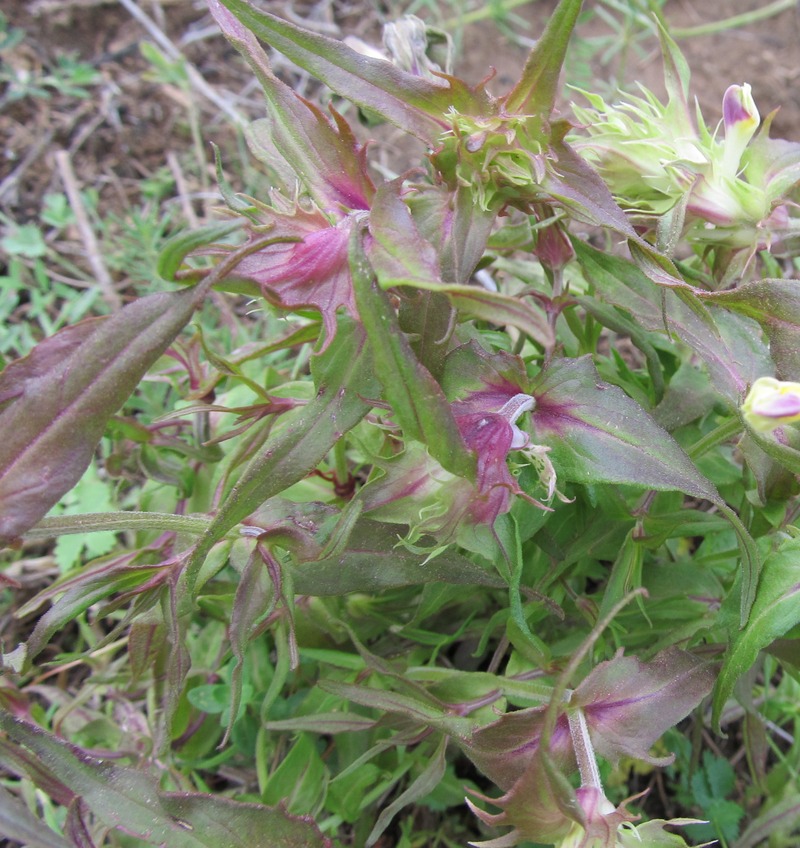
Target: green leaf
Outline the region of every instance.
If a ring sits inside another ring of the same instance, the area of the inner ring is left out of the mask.
[[[214,223],[176,234],[165,243],[159,255],[157,265],[157,272],[164,280],[173,281],[178,270],[188,254],[211,243],[223,240],[244,226],[244,220],[238,220]]]
[[[758,328],[744,323],[720,310],[714,312],[718,323],[713,329],[671,290],[658,288],[646,274],[629,261],[601,252],[578,240],[573,240],[573,246],[586,278],[596,286],[598,300],[626,310],[636,322],[647,331],[665,334],[668,328],[699,355],[707,366],[713,387],[733,406],[737,407],[748,386],[759,376],[770,373],[772,367],[769,352],[759,337]]]
[[[789,279],[766,279],[743,283],[730,291],[708,293],[703,295],[704,300],[722,305],[758,321],[766,332],[770,342],[770,350],[777,367],[779,378],[783,380],[800,380],[800,281]]]
[[[376,396],[378,389],[372,374],[372,365],[363,328],[347,316],[340,315],[336,334],[325,352],[317,355],[312,364],[317,390],[317,396],[306,405],[289,426],[267,442],[247,466],[239,480],[223,502],[210,526],[193,553],[187,572],[187,580],[191,586],[202,563],[213,545],[238,523],[251,514],[263,503],[303,478],[320,463],[338,440],[361,420],[372,407],[368,398]]]
[[[38,344],[27,358],[11,365],[0,376],[0,397],[11,400],[0,412],[0,428],[4,434],[0,448],[0,545],[9,543],[35,525],[82,476],[105,429],[106,422],[124,403],[149,368],[177,337],[206,293],[205,285],[195,289],[155,294],[135,301],[108,318],[92,320],[81,332],[72,327],[67,333],[68,345],[57,335]],[[84,336],[75,344],[78,332]]]
[[[305,810],[313,809],[319,801],[320,795],[325,789],[326,769],[318,751],[313,737],[309,734],[301,733],[277,768],[272,772],[262,792],[263,802],[270,805],[280,804],[290,811],[299,813]]]
[[[26,643],[26,662],[30,662],[48,643],[52,635],[93,605],[115,593],[140,591],[142,587],[163,570],[166,566],[140,565],[130,564],[130,556],[112,559],[80,572],[53,584],[39,594],[27,604],[18,610],[18,615],[26,615],[37,608],[46,600],[51,599],[53,604],[38,620],[34,629]]]
[[[541,373],[532,391],[537,404],[531,416],[537,440],[551,447],[550,457],[560,478],[586,484],[601,482],[635,485],[655,490],[675,490],[713,502],[730,522],[736,532],[742,558],[743,573],[741,615],[744,623],[753,600],[760,560],[755,543],[737,516],[721,497],[711,482],[703,477],[675,440],[652,419],[645,410],[618,388],[602,382],[588,357],[575,360],[559,360]]]
[[[753,605],[745,628],[737,633],[727,654],[714,691],[712,722],[717,726],[723,708],[738,678],[754,665],[759,652],[800,622],[800,539],[791,539],[785,541],[778,549],[765,558]]]
[[[368,337],[377,375],[383,386],[385,394],[407,438],[414,439],[427,445],[431,455],[447,470],[459,476],[474,477],[474,458],[464,445],[450,407],[439,385],[416,357],[408,341],[400,330],[397,317],[388,297],[378,285],[374,273],[359,244],[361,234],[355,231],[351,240],[350,257],[356,303]]]
[[[225,798],[199,793],[169,793],[158,790],[158,779],[145,772],[117,766],[89,755],[81,749],[57,739],[39,728],[0,712],[0,727],[12,740],[28,749],[47,765],[48,771],[81,798],[96,817],[108,827],[121,828],[128,834],[139,836],[149,844],[179,848],[251,848],[264,843],[264,834],[269,834],[269,848],[324,848],[331,844],[309,820],[292,817],[284,811],[257,804],[236,802]]]
[[[568,44],[582,5],[582,0],[563,0],[550,17],[544,32],[539,39],[527,59],[520,79],[505,99],[505,111],[512,113],[525,113],[548,118],[553,108],[558,92],[559,77]]]
[[[274,15],[258,10],[245,0],[223,0],[224,5],[256,36],[323,82],[337,94],[428,142],[432,141],[448,126],[447,113],[452,107],[464,114],[481,114],[487,110],[489,99],[479,88],[476,92],[458,79],[447,77],[433,81],[404,72],[387,61],[362,55],[340,42],[303,29]]]
[[[800,793],[795,792],[767,809],[754,819],[734,844],[734,848],[755,848],[759,845],[765,844],[769,838],[780,838],[778,834],[788,836],[800,826]],[[791,844],[786,841],[782,844]]]
[[[388,805],[383,808],[365,844],[369,848],[376,843],[396,815],[402,808],[423,798],[431,793],[441,781],[444,775],[446,766],[445,755],[447,744],[447,737],[442,737],[436,750],[430,758],[427,765],[412,783],[396,798]]]
[[[69,843],[34,816],[21,800],[5,789],[0,786],[0,832],[7,838],[22,843],[29,848],[69,848]]]
[[[229,720],[225,736],[226,741],[239,714],[242,692],[245,653],[247,646],[257,632],[256,627],[275,607],[277,600],[277,594],[274,575],[279,574],[279,565],[265,550],[263,555],[258,546],[254,545],[237,585],[229,627],[230,641],[235,663],[231,676],[230,688],[231,692]],[[264,560],[264,555],[269,557],[268,561]],[[274,572],[270,574],[270,566]]]
[[[346,549],[323,559],[294,565],[291,571],[295,592],[316,596],[339,595],[355,592],[375,593],[388,588],[437,582],[474,585],[499,588],[504,585],[495,575],[486,571],[456,551],[448,549],[424,562],[421,554],[402,546],[397,537],[402,527],[362,518],[356,524],[347,542]]]

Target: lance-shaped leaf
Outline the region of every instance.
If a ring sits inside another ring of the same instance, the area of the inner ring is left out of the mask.
[[[595,667],[574,692],[569,705],[583,709],[591,738],[596,751],[613,763],[624,757],[631,757],[658,765],[668,764],[673,758],[652,758],[649,753],[651,747],[666,731],[688,715],[711,690],[715,679],[715,669],[689,653],[675,648],[670,648],[657,655],[650,663],[643,663],[638,658],[619,655]]]
[[[553,108],[558,92],[558,82],[568,43],[582,5],[582,0],[562,0],[550,18],[546,27],[527,59],[520,79],[504,99],[505,109],[509,112],[523,112],[548,118]]]
[[[106,319],[90,321],[88,333],[71,328],[65,344],[59,334],[40,343],[24,361],[0,376],[0,398],[11,400],[0,413],[0,427],[4,435],[0,448],[0,545],[13,541],[34,525],[82,476],[104,431],[106,422],[124,403],[149,368],[170,345],[188,321],[207,290],[204,286],[175,292],[154,294],[137,300]]]
[[[726,701],[732,692],[734,684],[742,674],[753,666],[759,652],[800,622],[800,539],[788,539],[777,550],[766,557],[749,619],[745,628],[737,633],[726,657],[715,688],[713,706],[713,722],[717,724]]]
[[[209,8],[226,37],[247,61],[259,80],[268,103],[269,118],[254,122],[247,130],[249,144],[257,157],[280,174],[285,188],[292,189],[298,178],[320,208],[330,210],[340,204],[350,209],[367,209],[374,189],[366,170],[365,149],[358,145],[347,123],[334,113],[335,128],[318,108],[300,97],[273,74],[266,56],[254,37],[218,0],[208,0]]]
[[[721,311],[713,313],[718,325],[712,332],[706,322],[670,290],[658,288],[642,271],[629,261],[596,250],[577,240],[572,241],[585,276],[596,286],[598,299],[626,310],[639,325],[651,332],[665,332],[665,325],[700,356],[707,366],[714,388],[732,405],[737,407],[748,385],[759,376],[770,373],[772,366],[766,346],[760,338],[758,328],[747,321],[742,321]]]
[[[703,477],[674,439],[653,420],[640,406],[617,387],[601,382],[589,357],[576,360],[558,360],[540,374],[532,389],[537,404],[531,415],[535,431],[535,439],[552,447],[551,457],[560,477],[584,483],[609,482],[630,484],[661,490],[677,490],[718,504],[720,498],[712,484]]]
[[[736,532],[742,558],[743,576],[741,604],[742,624],[746,619],[753,601],[760,563],[759,553],[753,540],[735,513],[720,496],[711,482],[703,477],[675,440],[652,419],[645,410],[618,388],[602,382],[588,357],[576,360],[559,360],[541,373],[532,390],[537,402],[532,415],[536,441],[551,446],[550,457],[561,479],[568,479],[583,483],[609,482],[635,485],[658,490],[675,490],[713,502],[730,522]]]
[[[325,848],[331,844],[310,820],[291,816],[283,810],[200,793],[162,792],[158,786],[158,779],[142,771],[122,767],[94,758],[78,747],[59,740],[39,728],[0,712],[0,727],[14,742],[30,751],[46,764],[49,772],[80,798],[97,818],[110,828],[122,828],[125,833],[139,837],[153,845],[167,845],[171,848],[245,848],[263,843],[264,834],[269,834],[269,844],[275,848]]]
[[[407,195],[404,200],[412,211],[414,224],[423,239],[434,247],[434,257],[438,257],[439,276],[444,283],[468,284],[479,261],[483,258],[488,240],[496,219],[496,211],[484,209],[476,202],[471,186],[458,184],[454,192],[444,184],[435,186],[423,185],[414,187],[415,191]],[[379,216],[371,217],[371,223],[380,221]],[[398,222],[394,220],[392,224],[396,227]],[[406,231],[404,238],[409,238]]]
[[[554,126],[550,142],[550,150],[555,162],[545,172],[542,186],[551,198],[567,209],[576,219],[595,226],[610,228],[635,242],[642,241],[599,175],[563,138],[570,128],[566,121],[559,121]]]
[[[783,380],[800,380],[800,280],[786,279],[766,279],[745,283],[729,291],[708,293],[703,296],[709,303],[716,303],[754,319],[760,323],[769,337],[771,353],[776,365],[779,378]]]
[[[372,363],[363,328],[349,318],[340,315],[336,336],[324,353],[319,354],[312,363],[318,395],[274,438],[269,440],[250,462],[224,502],[192,555],[187,576],[190,586],[213,544],[266,501],[300,480],[320,463],[338,440],[361,420],[372,406],[366,398],[375,397],[379,389],[372,375]]]
[[[341,42],[303,29],[274,15],[258,10],[246,0],[223,0],[225,6],[250,30],[259,38],[322,81],[336,93],[369,112],[376,114],[425,141],[432,142],[448,125],[446,116],[451,107],[464,114],[481,114],[490,107],[489,97],[481,90],[474,90],[456,78],[444,76],[439,80],[433,81],[404,72],[387,61],[362,55]]]
[[[360,233],[354,232],[350,246],[350,261],[357,307],[369,340],[377,376],[383,386],[385,394],[406,436],[426,444],[431,454],[444,468],[459,476],[474,477],[474,461],[462,439],[450,407],[439,385],[416,357],[408,341],[400,330],[398,320],[389,298],[377,284],[377,280],[360,244]]]

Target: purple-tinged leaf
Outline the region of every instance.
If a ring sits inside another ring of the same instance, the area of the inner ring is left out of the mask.
[[[23,801],[4,788],[0,786],[0,833],[10,840],[24,844],[28,848],[70,848],[70,843],[53,831],[44,823],[33,815]]]
[[[70,841],[72,848],[97,848],[96,844],[90,832],[85,819],[88,812],[86,806],[81,799],[76,797],[70,805],[67,814],[66,820],[64,826],[64,830]]]
[[[107,421],[124,403],[149,368],[177,337],[206,293],[204,287],[151,295],[136,301],[106,319],[91,322],[93,329],[76,345],[74,328],[69,334],[68,353],[56,362],[53,345],[62,353],[65,345],[55,336],[40,343],[27,358],[27,365],[15,365],[15,372],[23,377],[14,387],[0,386],[0,394],[12,400],[0,411],[0,427],[4,435],[0,449],[0,545],[9,544],[37,523],[82,476],[104,431]]]
[[[726,702],[738,678],[754,665],[759,652],[800,622],[800,539],[789,539],[765,558],[750,616],[744,629],[736,634],[725,659],[715,687],[713,705],[713,723],[717,725]]]
[[[408,208],[397,193],[398,185],[392,184],[379,189],[370,217],[369,229],[373,239],[367,244],[367,253],[382,288],[406,286],[445,294],[453,307],[464,315],[489,321],[495,324],[515,326],[535,341],[546,347],[554,343],[553,333],[542,311],[524,301],[479,287],[444,282],[436,250],[421,234]],[[481,251],[485,244],[481,230]],[[472,272],[474,265],[469,267],[467,278]],[[463,278],[464,270],[457,272]]]
[[[274,15],[258,10],[246,0],[223,0],[224,5],[255,35],[324,83],[335,92],[365,110],[376,114],[427,142],[433,142],[448,125],[446,114],[452,107],[464,114],[482,114],[490,108],[489,97],[481,90],[473,90],[456,78],[444,76],[434,81],[404,72],[387,61],[362,55],[341,42],[305,30]]]
[[[558,92],[559,77],[569,41],[582,5],[582,0],[562,0],[549,19],[546,27],[527,59],[520,79],[504,99],[504,109],[510,113],[524,113],[548,119],[553,109]]]
[[[550,457],[560,478],[582,483],[606,482],[636,485],[655,490],[674,490],[713,502],[730,522],[737,535],[743,566],[741,613],[743,624],[753,602],[760,564],[760,556],[755,543],[735,513],[720,496],[711,482],[703,477],[675,440],[652,419],[649,414],[619,388],[602,382],[588,357],[575,360],[558,360],[540,374],[531,390],[537,404],[531,416],[535,432],[534,441],[551,446]]]
[[[361,248],[359,234],[354,232],[350,251],[356,303],[368,337],[377,375],[384,389],[385,395],[406,436],[426,444],[432,456],[446,469],[459,476],[474,477],[474,460],[464,444],[449,405],[439,385],[416,357],[406,337],[401,333],[396,315],[387,296],[378,285],[374,273]]]
[[[713,313],[718,320],[714,331],[710,330],[706,322],[676,296],[673,291],[658,288],[642,271],[629,261],[600,252],[575,239],[573,244],[585,275],[597,288],[597,299],[626,310],[639,325],[649,332],[666,332],[665,325],[696,352],[708,368],[712,385],[732,406],[737,408],[746,389],[756,378],[770,372],[772,367],[767,348],[759,337],[758,328],[721,311]]]
[[[279,203],[276,198],[275,208],[263,208],[264,225],[270,228],[270,242],[259,249],[251,251],[238,262],[233,273],[236,278],[258,282],[265,297],[281,309],[294,310],[310,307],[320,311],[326,333],[325,346],[330,343],[335,331],[337,309],[342,308],[355,318],[355,308],[350,270],[348,264],[348,245],[351,234],[358,225],[356,215],[349,215],[332,225],[320,210],[306,210],[295,203]],[[255,245],[264,239],[254,232],[247,244]]]
[[[404,198],[412,212],[415,226],[427,243],[433,245],[439,264],[439,277],[443,282],[463,285],[469,282],[478,263],[483,258],[496,218],[496,211],[483,209],[476,201],[470,186],[460,185],[453,192],[445,185],[419,185]]]
[[[597,752],[613,763],[624,757],[631,757],[658,765],[669,763],[673,758],[652,758],[649,753],[652,746],[666,731],[688,715],[712,689],[717,670],[687,652],[670,647],[645,664],[635,657],[617,656],[596,666],[577,688],[570,699],[570,706],[583,709],[593,745]]]
[[[571,127],[564,120],[555,125],[550,144],[554,159],[546,170],[542,186],[552,199],[568,210],[573,217],[588,224],[612,229],[627,238],[638,242],[639,237],[623,211],[616,202],[607,186],[599,174],[562,138]]]
[[[712,484],[703,477],[673,438],[657,424],[640,406],[617,387],[601,382],[589,358],[556,361],[535,380],[532,392],[537,401],[532,417],[536,440],[552,447],[551,458],[562,478],[584,483],[609,482],[630,484],[660,490],[675,490],[716,503],[721,500]]]
[[[122,767],[94,758],[78,747],[62,741],[35,726],[0,713],[0,728],[17,744],[26,748],[46,764],[49,772],[69,787],[106,826],[121,829],[154,845],[167,845],[171,848],[250,848],[263,843],[264,834],[269,834],[270,848],[329,848],[330,843],[311,820],[291,816],[283,810],[200,793],[170,793],[160,791],[157,778],[136,769]]]
[[[55,776],[37,754],[21,747],[0,733],[0,753],[4,768],[8,772],[23,778],[28,778],[55,803],[68,808],[76,797],[74,791],[62,781]],[[6,710],[0,707],[0,716],[13,716]],[[22,716],[17,715],[13,717],[22,721]]]
[[[247,130],[248,142],[256,157],[281,175],[284,189],[293,194],[295,182],[299,179],[317,205],[325,211],[332,211],[340,206],[350,209],[367,209],[374,189],[366,169],[366,150],[358,145],[347,123],[334,112],[335,128],[317,107],[300,97],[272,73],[266,56],[254,37],[218,0],[208,0],[209,9],[226,37],[246,60],[260,82],[269,106],[269,118],[254,122]]]
[[[476,286],[463,286],[450,285],[440,288],[448,297],[451,303],[461,314],[502,326],[514,326],[538,344],[546,348],[551,347],[554,343],[553,333],[543,312],[532,304],[501,293],[489,291]]]
[[[151,565],[139,565],[134,562],[136,553],[113,558],[60,580],[48,587],[16,612],[21,617],[29,614],[47,600],[52,600],[52,604],[38,620],[26,643],[26,664],[31,662],[47,645],[52,635],[91,606],[116,593],[129,592],[141,593],[164,582],[171,564]]]
[[[703,296],[706,301],[713,304],[719,304],[758,321],[763,327],[769,338],[772,357],[777,367],[777,376],[783,380],[800,380],[800,280],[788,279],[765,279],[742,284],[736,288],[729,291],[708,293]]]
[[[467,798],[467,803],[479,819],[492,827],[511,826],[513,830],[496,839],[487,842],[471,843],[478,848],[509,848],[526,841],[552,845],[560,844],[562,840],[582,817],[575,793],[545,753],[537,748],[535,753],[530,759],[524,772],[512,788],[499,798],[490,798],[473,792],[473,796],[501,809],[500,813],[492,814],[480,809]]]
[[[492,723],[477,730],[467,739],[461,742],[464,752],[482,773],[489,777],[501,790],[510,791],[526,772],[539,748],[540,736],[543,728],[545,709],[543,705],[507,713]],[[559,716],[551,738],[550,753],[564,770],[570,771],[576,768],[566,716]]]

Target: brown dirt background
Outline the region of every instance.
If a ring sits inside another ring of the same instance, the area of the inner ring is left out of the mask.
[[[96,193],[97,201],[89,223],[98,243],[79,225],[43,231],[51,252],[68,258],[74,271],[55,266],[50,255],[42,259],[53,279],[83,289],[97,285],[98,271],[106,276],[104,299],[113,306],[147,290],[140,263],[111,255],[120,232],[146,207],[156,215],[172,210],[174,221],[202,222],[218,200],[210,141],[220,145],[227,175],[235,190],[263,186],[248,160],[242,137],[224,111],[234,109],[249,120],[263,115],[263,101],[243,61],[219,34],[202,0],[6,0],[2,8],[8,28],[22,28],[25,39],[0,55],[0,236],[19,224],[39,221],[45,195],[62,192],[70,178],[75,188]],[[710,125],[719,120],[722,94],[730,83],[750,82],[762,116],[780,106],[772,135],[800,141],[800,4],[767,19],[712,34],[679,39],[693,72],[693,90]],[[569,81],[608,95],[616,82],[631,87],[638,80],[658,93],[662,91],[660,54],[654,37],[640,38],[626,51],[602,15],[610,7],[600,0],[587,0],[571,48]],[[505,29],[488,20],[455,29],[460,38],[454,72],[473,83],[495,70],[489,89],[502,95],[514,81],[528,48],[555,6],[555,0],[533,0],[512,10]],[[335,36],[354,35],[378,46],[382,24],[409,9],[409,3],[325,0],[313,3],[260,1],[261,7]],[[102,76],[83,99],[52,89],[48,96],[7,97],[9,90],[21,81],[49,73],[65,55],[90,63]],[[663,12],[671,27],[689,28],[775,6],[762,0],[667,0]],[[195,78],[203,78],[207,93],[156,74],[141,53],[142,44],[155,42],[185,60]],[[399,172],[407,146],[388,127],[362,131],[364,139],[377,136],[372,161]],[[480,9],[480,3],[417,1],[415,12],[435,25],[452,19],[459,8]],[[312,98],[319,89],[313,80],[276,55],[275,70],[299,90]],[[167,192],[149,201],[143,195],[143,180],[166,180]],[[24,321],[27,305],[23,297],[11,321]],[[192,115],[203,141],[192,141]],[[0,244],[0,275],[5,258]],[[150,23],[136,18],[139,9]]]

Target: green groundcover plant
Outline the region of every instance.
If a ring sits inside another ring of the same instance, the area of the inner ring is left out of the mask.
[[[798,711],[800,564],[797,497],[800,459],[800,280],[793,279],[800,231],[800,144],[772,139],[746,83],[726,90],[719,126],[709,127],[692,102],[687,64],[660,22],[667,102],[645,91],[614,103],[578,90],[571,120],[554,111],[561,67],[581,0],[562,0],[509,93],[498,98],[449,74],[442,37],[411,16],[387,28],[384,52],[363,53],[237,0],[208,0],[220,29],[249,64],[265,93],[268,113],[246,131],[250,149],[268,174],[269,192],[243,196],[219,177],[226,208],[218,223],[175,237],[160,258],[161,290],[60,331],[0,372],[0,542],[12,549],[42,538],[114,534],[94,559],[67,563],[62,577],[16,611],[20,618],[37,614],[23,644],[5,646],[0,692],[0,830],[12,840],[34,846],[208,846],[445,845],[678,848],[714,840],[740,848],[790,846],[800,818]],[[404,173],[377,180],[351,126],[356,120],[393,125],[418,145],[419,162]],[[317,78],[335,95],[326,113],[275,76],[259,39]],[[82,482],[95,458],[120,510],[74,515],[58,503]],[[225,291],[257,300],[254,325],[270,331],[242,342],[210,314]],[[744,788],[723,752],[735,735],[746,759]],[[82,668],[61,692],[46,680]],[[7,576],[7,597],[21,588]]]

